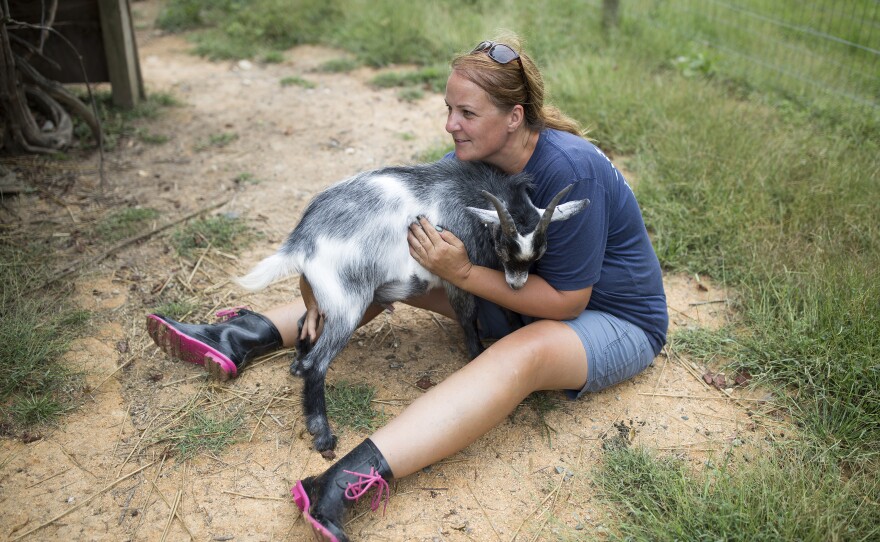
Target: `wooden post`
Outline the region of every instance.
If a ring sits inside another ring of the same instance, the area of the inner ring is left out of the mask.
[[[118,106],[126,108],[131,108],[144,99],[145,95],[138,57],[135,37],[128,0],[98,0],[104,47],[114,103]]]
[[[608,31],[618,25],[619,15],[619,6],[620,0],[603,0],[603,5],[602,22],[603,30]]]

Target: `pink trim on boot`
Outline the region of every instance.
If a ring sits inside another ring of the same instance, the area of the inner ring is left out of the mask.
[[[236,306],[238,307],[227,308],[216,312],[215,316],[222,322],[240,314],[241,309],[247,309],[247,306]]]
[[[297,481],[296,485],[290,490],[296,505],[310,524],[313,530],[322,536],[327,540],[331,542],[339,542],[339,540],[324,526],[312,517],[309,512],[310,505],[310,501],[301,481]]]
[[[224,380],[237,375],[237,368],[234,362],[221,352],[198,340],[181,333],[162,319],[152,314],[147,317],[147,327],[149,335],[160,348],[168,355],[187,362],[203,365],[208,372]]]

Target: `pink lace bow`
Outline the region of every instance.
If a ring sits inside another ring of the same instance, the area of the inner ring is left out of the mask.
[[[375,469],[371,467],[369,474],[358,473],[345,470],[343,472],[358,477],[358,481],[354,483],[349,483],[344,495],[347,499],[357,501],[361,497],[375,485],[378,486],[378,492],[374,494],[371,500],[371,510],[376,511],[384,499],[383,512],[383,516],[390,496],[390,489],[387,483]]]

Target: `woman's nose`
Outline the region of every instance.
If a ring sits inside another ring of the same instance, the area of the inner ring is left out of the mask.
[[[454,114],[449,114],[445,126],[445,130],[451,134],[459,129],[459,124]]]

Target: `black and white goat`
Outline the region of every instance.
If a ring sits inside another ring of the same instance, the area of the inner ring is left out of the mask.
[[[329,365],[348,342],[370,304],[389,304],[419,295],[442,285],[465,333],[468,352],[473,359],[483,350],[476,327],[476,306],[473,296],[439,279],[417,263],[410,255],[407,239],[408,227],[422,215],[460,237],[473,264],[504,270],[508,285],[519,290],[527,280],[529,267],[546,252],[546,229],[552,221],[564,220],[583,210],[590,203],[587,199],[558,204],[571,188],[567,187],[556,195],[546,210],[535,208],[527,194],[531,177],[525,174],[510,176],[484,163],[444,160],[436,163],[384,168],[359,174],[330,187],[310,201],[301,219],[277,253],[265,259],[238,282],[247,289],[258,290],[279,279],[298,273],[305,277],[324,316],[323,332],[314,344],[298,348],[298,358],[291,366],[291,372],[305,378],[303,403],[308,427],[318,451],[334,449],[336,441],[326,417],[325,378]]]

